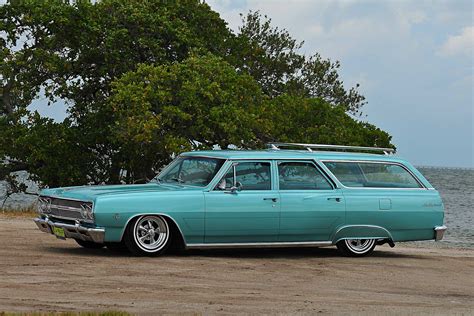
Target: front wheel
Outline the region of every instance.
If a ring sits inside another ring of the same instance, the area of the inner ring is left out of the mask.
[[[75,239],[76,242],[81,246],[88,249],[99,249],[104,247],[104,244],[102,244],[90,241],[87,241],[79,239]]]
[[[169,246],[171,238],[170,237],[170,229],[168,223],[163,217],[155,215],[145,215],[132,220],[127,227],[125,233],[123,241],[130,252],[136,255],[147,256],[155,256],[163,254]]]
[[[340,241],[336,244],[338,249],[345,255],[348,256],[360,257],[365,256],[371,253],[374,249],[376,245],[376,239],[346,239]]]

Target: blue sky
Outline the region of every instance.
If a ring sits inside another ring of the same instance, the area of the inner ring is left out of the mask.
[[[472,1],[319,1],[242,0],[238,1],[208,0],[206,2],[227,21],[231,29],[237,30],[240,23],[239,13],[245,13],[251,10],[258,10],[272,18],[274,25],[286,29],[297,39],[306,41],[302,51],[307,54],[318,52],[324,57],[340,61],[342,65],[341,76],[348,87],[360,83],[360,92],[367,97],[368,104],[363,109],[366,120],[389,132],[398,148],[398,153],[417,165],[464,167],[474,167],[473,92],[473,50],[474,34]],[[60,103],[47,108],[44,100],[38,100],[32,107],[43,114],[60,119],[64,116],[64,106]]]
[[[473,92],[473,1],[335,1],[309,0],[305,1],[255,0],[229,1],[209,0],[205,1],[224,18],[232,29],[237,30],[240,23],[239,13],[245,13],[251,10],[258,10],[272,18],[274,25],[287,29],[295,38],[306,41],[302,51],[309,55],[318,52],[324,57],[340,61],[342,65],[341,76],[348,87],[358,82],[361,86],[360,91],[366,96],[368,103],[364,108],[365,119],[391,133],[400,155],[419,165],[474,167]]]

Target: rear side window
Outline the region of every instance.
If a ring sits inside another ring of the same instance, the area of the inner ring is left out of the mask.
[[[331,190],[332,187],[326,178],[319,171],[314,164],[307,162],[278,162],[279,186],[279,190]]]
[[[348,187],[390,188],[420,188],[422,187],[418,181],[403,167],[397,164],[373,162],[323,162],[326,166],[336,177],[344,185]]]

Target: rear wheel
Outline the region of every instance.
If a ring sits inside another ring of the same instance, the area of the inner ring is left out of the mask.
[[[88,249],[99,249],[104,247],[104,244],[102,244],[90,241],[87,241],[79,239],[75,239],[76,242],[81,246]]]
[[[344,255],[358,257],[365,256],[371,253],[374,249],[376,245],[376,239],[346,239],[338,242],[337,247]]]
[[[156,215],[146,215],[133,219],[127,227],[123,240],[129,251],[136,255],[147,256],[155,256],[163,254],[169,246],[171,239],[171,234],[169,226],[167,222],[163,217]]]

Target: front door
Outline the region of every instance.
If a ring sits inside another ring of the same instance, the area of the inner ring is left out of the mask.
[[[336,227],[344,224],[345,218],[345,204],[344,197],[340,189],[336,189],[326,176],[325,177],[313,161],[277,161],[279,190],[281,198],[281,216],[279,241],[289,242],[292,241],[328,241]]]
[[[239,161],[233,163],[218,184],[215,189],[205,193],[206,212],[205,217],[205,243],[248,243],[277,241],[280,211],[279,195],[274,187],[272,179],[272,165],[270,161]]]

